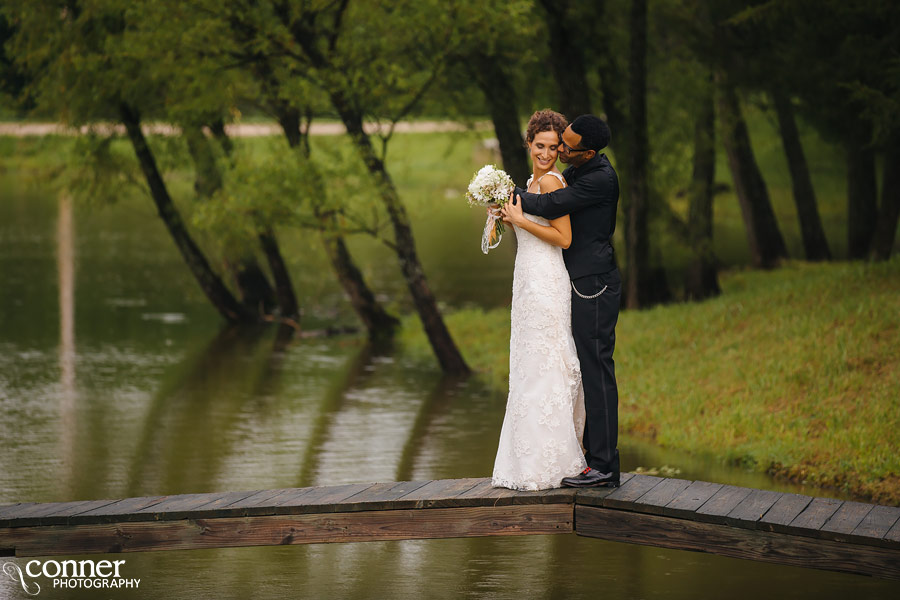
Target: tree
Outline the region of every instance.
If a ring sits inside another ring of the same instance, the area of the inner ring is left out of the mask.
[[[385,165],[384,156],[377,153],[363,124],[367,109],[377,115],[380,109],[396,109],[388,118],[392,126],[412,109],[434,80],[441,65],[442,56],[424,54],[425,64],[404,64],[400,57],[416,48],[428,48],[427,42],[420,37],[411,39],[411,45],[398,44],[393,55],[373,53],[372,45],[384,51],[383,36],[393,29],[391,19],[403,14],[398,7],[373,15],[373,8],[360,6],[356,12],[347,11],[349,2],[340,2],[333,11],[307,10],[295,16],[284,10],[278,10],[278,15],[289,32],[293,41],[302,51],[301,65],[313,68],[308,72],[326,94],[345,127],[362,160],[375,182],[375,190],[386,209],[393,227],[394,239],[393,247],[425,331],[443,370],[450,374],[465,375],[469,369],[445,325],[417,254],[410,220]],[[350,26],[343,19],[362,19],[371,26],[373,16],[383,16],[385,29],[370,36],[363,36],[358,28],[353,38],[340,35]],[[395,81],[381,79],[403,65],[411,70],[395,74]],[[371,101],[380,97],[385,98],[387,106],[372,106]],[[419,80],[398,81],[405,75]],[[384,150],[389,137],[382,137]],[[351,39],[344,47],[339,43],[346,39]]]
[[[872,245],[871,257],[876,260],[886,260],[890,258],[894,244],[900,218],[900,169],[895,167],[900,164],[900,140],[895,139],[888,142],[886,150],[883,171],[882,198],[880,212]]]
[[[527,162],[519,116],[519,104],[516,89],[499,56],[476,51],[466,56],[465,60],[471,74],[487,101],[504,168],[517,185],[524,186],[531,173]]]
[[[255,320],[254,316],[246,307],[238,302],[210,266],[205,256],[188,232],[181,217],[172,200],[165,183],[158,169],[156,160],[142,131],[140,115],[135,108],[123,101],[120,105],[120,118],[125,127],[143,172],[160,217],[166,225],[182,255],[207,297],[225,319],[232,322],[247,322]]]
[[[273,305],[264,297],[270,288],[264,274],[249,255],[233,261],[239,287],[244,293],[244,302],[238,302],[215,271],[187,227],[168,190],[153,149],[141,129],[144,115],[167,116],[170,120],[183,123],[189,150],[197,167],[197,196],[208,199],[220,184],[211,148],[197,134],[198,128],[207,116],[222,141],[221,100],[209,101],[213,94],[222,94],[222,86],[210,85],[214,78],[198,64],[195,69],[173,69],[171,46],[162,54],[156,53],[154,35],[165,30],[149,32],[142,28],[145,5],[129,5],[111,0],[89,3],[44,1],[36,3],[20,3],[8,9],[21,30],[15,41],[18,56],[35,80],[33,91],[40,109],[54,111],[62,120],[74,126],[112,118],[123,124],[160,216],[194,276],[212,304],[230,322],[245,323],[271,319],[266,313]],[[296,318],[299,309],[273,232],[263,224],[258,237],[276,282],[275,293],[283,317]],[[184,82],[205,83],[190,91]],[[59,19],[46,19],[47,14],[60,15]],[[189,92],[200,90],[196,98]]]
[[[80,125],[100,119],[116,119],[124,125],[159,215],[201,288],[214,306],[225,319],[232,322],[254,321],[258,317],[238,302],[211,267],[203,252],[193,239],[171,197],[158,167],[158,163],[141,129],[143,111],[156,109],[153,99],[164,96],[165,84],[156,73],[147,73],[139,57],[129,47],[130,24],[124,5],[112,1],[84,4],[77,2],[42,0],[37,2],[8,2],[3,7],[7,18],[17,28],[11,46],[18,63],[32,81],[31,92],[39,109],[52,112],[71,125]]]
[[[896,49],[900,43],[900,7],[896,3],[873,0],[845,3],[834,0],[799,0],[795,2],[751,2],[734,0],[731,4],[730,25],[736,39],[744,40],[748,54],[759,57],[766,69],[757,69],[754,78],[758,87],[767,70],[766,88],[778,87],[786,96],[799,100],[798,111],[817,128],[825,139],[843,145],[847,154],[847,231],[848,255],[853,258],[864,258],[869,255],[885,256],[872,250],[877,230],[889,230],[892,226],[881,222],[890,219],[895,230],[897,224],[890,200],[878,207],[876,169],[879,156],[887,156],[900,125],[897,113],[900,106],[900,87],[896,73]]]
[[[586,28],[593,20],[584,17],[585,10],[591,10],[583,3],[573,2],[569,0],[538,0],[537,4],[543,9],[542,14],[546,22],[549,35],[549,61],[556,85],[559,109],[570,121],[580,115],[592,113],[591,88],[588,82],[585,63],[584,48],[590,38],[587,34]]]
[[[231,273],[245,306],[252,311],[261,307],[264,313],[271,314],[276,304],[274,291],[252,252],[243,249],[240,245],[226,244],[225,266]],[[195,122],[182,125],[183,136],[194,164],[196,174],[194,188],[199,199],[209,201],[222,186],[222,174],[219,167],[212,141],[207,138],[200,123]],[[293,304],[294,312],[286,314],[296,319],[296,300]]]
[[[455,110],[471,118],[474,109],[482,115],[485,108],[491,120],[498,144],[503,167],[517,185],[524,186],[530,174],[520,120],[534,82],[530,68],[535,59],[530,42],[536,31],[531,0],[485,0],[478,2],[466,0],[450,4],[453,21],[448,40],[446,61],[428,95],[428,99],[448,112]],[[479,95],[483,98],[483,104],[472,99]]]
[[[436,79],[450,51],[445,44],[453,29],[452,16],[448,19],[442,6],[420,3],[412,4],[402,3],[386,7],[369,3],[345,0],[317,5],[298,5],[286,2],[255,3],[251,22],[253,44],[259,53],[283,59],[287,71],[319,89],[342,121],[357,152],[374,182],[373,191],[385,209],[393,229],[394,239],[388,244],[396,254],[417,310],[441,367],[448,373],[467,374],[469,370],[446,327],[417,255],[410,221],[385,164],[385,155],[394,126],[414,109]],[[203,5],[198,9],[210,14],[238,14],[247,9],[244,3],[235,1],[222,6],[218,3]],[[381,151],[376,150],[373,137],[364,127],[365,117],[386,120],[386,125],[379,135]],[[413,20],[419,27],[409,27]]]
[[[743,116],[736,90],[723,72],[718,72],[717,77],[719,82],[718,105],[722,128],[722,137],[746,229],[752,262],[756,267],[773,268],[780,259],[788,257],[787,249],[776,220],[765,182],[754,156],[746,123]]]
[[[711,74],[701,98],[699,113],[694,124],[694,150],[692,178],[689,193],[690,199],[688,225],[689,238],[693,256],[688,272],[685,285],[686,295],[689,299],[700,300],[719,294],[721,290],[718,283],[716,261],[713,249],[713,213],[715,166],[715,93]]]
[[[646,83],[647,27],[647,0],[632,0],[629,18],[630,43],[629,62],[629,120],[630,140],[627,157],[628,169],[628,189],[626,243],[627,273],[625,298],[627,308],[638,308],[649,303],[654,280],[649,269],[648,200],[648,178],[647,167],[649,150],[647,116]]]
[[[311,152],[308,137],[314,103],[309,99],[314,93],[308,86],[292,87],[284,80],[291,75],[290,67],[258,49],[255,43],[257,33],[252,23],[248,23],[246,14],[231,12],[227,19],[227,30],[235,45],[230,56],[239,59],[243,68],[247,69],[259,87],[259,104],[276,118],[292,151],[300,153],[300,159],[305,162],[313,178],[320,179],[322,175],[311,167]],[[311,194],[311,206],[324,248],[334,271],[352,306],[366,328],[370,339],[374,341],[389,340],[400,326],[399,320],[386,312],[370,289],[351,255],[338,222],[336,210],[325,210],[319,198],[324,192],[320,186],[307,186],[306,193]]]
[[[795,119],[793,106],[791,100],[781,87],[776,87],[772,90],[771,95],[779,126],[780,133],[790,173],[794,198],[801,230],[801,235],[806,259],[811,261],[830,260],[831,254],[819,214],[817,202]]]

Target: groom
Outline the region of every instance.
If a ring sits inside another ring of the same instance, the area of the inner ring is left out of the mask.
[[[563,173],[568,186],[548,194],[533,194],[516,187],[514,194],[521,200],[523,212],[551,219],[570,214],[573,242],[562,252],[572,287],[572,331],[581,367],[585,400],[586,420],[583,441],[588,468],[577,476],[563,479],[562,485],[572,487],[619,486],[620,470],[617,446],[617,413],[618,399],[613,357],[616,324],[620,305],[621,281],[611,241],[615,226],[619,188],[617,175],[606,156],[599,153],[610,142],[610,132],[606,123],[594,115],[581,115],[564,130],[558,158],[569,166]]]

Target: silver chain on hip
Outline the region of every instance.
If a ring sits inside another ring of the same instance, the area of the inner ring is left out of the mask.
[[[608,287],[608,285],[604,285],[604,286],[600,291],[595,294],[589,296],[581,294],[576,288],[573,281],[570,281],[572,288],[576,295],[583,299],[593,299],[598,297],[604,293]]]

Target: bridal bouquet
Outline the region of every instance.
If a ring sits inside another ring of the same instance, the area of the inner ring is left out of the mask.
[[[510,195],[514,188],[514,183],[508,174],[492,165],[486,165],[475,174],[467,188],[466,197],[470,206],[488,206],[495,204],[502,206],[508,201]],[[482,238],[482,250],[486,255],[489,250],[495,248],[499,245],[504,229],[503,223],[500,219],[499,209],[493,209],[488,215]]]

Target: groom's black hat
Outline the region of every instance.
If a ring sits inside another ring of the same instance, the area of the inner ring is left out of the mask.
[[[611,136],[609,127],[603,120],[596,116],[591,114],[586,114],[578,117],[570,124],[573,132],[581,136],[581,141],[580,146],[585,149],[589,149],[598,151],[606,147],[609,143]]]

